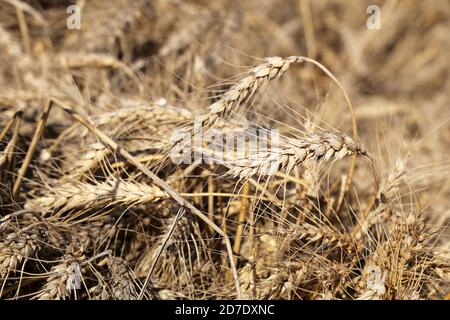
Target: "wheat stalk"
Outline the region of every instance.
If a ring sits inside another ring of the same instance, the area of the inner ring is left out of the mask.
[[[16,145],[18,138],[19,134],[19,130],[21,125],[23,113],[19,110],[14,116],[9,123],[4,129],[1,134],[3,137],[6,133],[6,131],[7,127],[11,125],[15,122],[15,126],[14,129],[13,134],[10,140],[3,151],[1,151],[0,156],[0,172],[2,171],[4,166],[6,163],[10,163],[13,157],[14,152],[13,154],[15,148],[17,147]]]
[[[144,274],[148,272],[157,259],[166,260],[171,255],[182,247],[184,241],[191,228],[189,219],[186,215],[182,215],[177,221],[177,217],[172,217],[165,219],[162,233],[158,237],[156,241],[149,250],[144,254],[136,268],[140,274]],[[171,227],[177,222],[175,230]],[[158,254],[162,252],[161,256]],[[158,264],[159,267],[162,264]]]

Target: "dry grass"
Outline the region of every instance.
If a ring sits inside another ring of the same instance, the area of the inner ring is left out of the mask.
[[[148,1],[144,0],[78,1],[82,11],[81,30],[66,29],[67,7],[75,1],[0,1],[0,252],[0,299],[444,299],[450,291],[450,256],[448,224],[450,220],[449,108],[450,72],[448,35],[450,8],[447,2],[437,0],[410,4],[395,0],[375,1],[382,9],[382,30],[366,29],[368,2],[327,0],[257,1]],[[225,154],[214,149],[227,138],[214,139],[210,132],[231,133],[239,137]],[[279,142],[271,136],[263,149],[249,144],[255,133],[275,130],[279,133]],[[175,163],[170,156],[184,150],[190,152],[191,163]],[[200,135],[205,142],[195,144]]]

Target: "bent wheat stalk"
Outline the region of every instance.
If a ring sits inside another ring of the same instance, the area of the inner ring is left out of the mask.
[[[183,207],[178,210],[178,212],[173,220],[173,221],[164,237],[164,238],[160,244],[158,244],[156,252],[149,271],[146,278],[144,282],[143,291],[146,288],[154,271],[159,260],[164,250],[166,249],[170,239],[171,238],[180,219],[183,215],[185,211]]]

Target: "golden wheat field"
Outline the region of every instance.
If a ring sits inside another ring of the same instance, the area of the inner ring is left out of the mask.
[[[0,299],[74,299],[78,300],[147,299],[431,300],[450,299],[450,76],[450,1],[388,0],[384,1],[292,0],[207,1],[155,0],[0,0]]]

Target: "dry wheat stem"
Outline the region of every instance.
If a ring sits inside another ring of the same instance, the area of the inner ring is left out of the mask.
[[[6,134],[12,126],[17,119],[23,116],[23,111],[17,111],[13,116],[7,123],[3,129],[0,134],[0,142],[2,141]]]
[[[31,53],[30,37],[28,29],[28,25],[25,17],[24,10],[20,7],[16,6],[16,14],[22,39],[22,46],[24,49],[25,53],[29,56]]]
[[[143,291],[145,291],[150,281],[152,273],[153,273],[158,262],[164,250],[166,249],[170,239],[171,238],[179,220],[181,219],[184,213],[185,209],[183,207],[178,210],[178,211],[170,227],[165,235],[163,240],[160,245],[156,246],[158,248],[156,252],[149,271],[143,285]]]
[[[14,117],[15,125],[12,137],[3,151],[0,157],[0,169],[2,169],[4,164],[11,161],[11,159],[13,155],[14,148],[16,147],[16,143],[19,135],[19,131],[21,124],[22,120],[23,112],[19,111],[21,112],[16,113]],[[2,134],[7,134],[5,130]],[[12,121],[11,124],[12,126]]]
[[[18,175],[13,187],[12,196],[15,197],[18,191],[23,177],[31,161],[33,155],[43,131],[49,114],[51,104],[49,100],[44,108],[44,109],[41,117],[36,127],[36,129],[24,160],[18,172]]]

